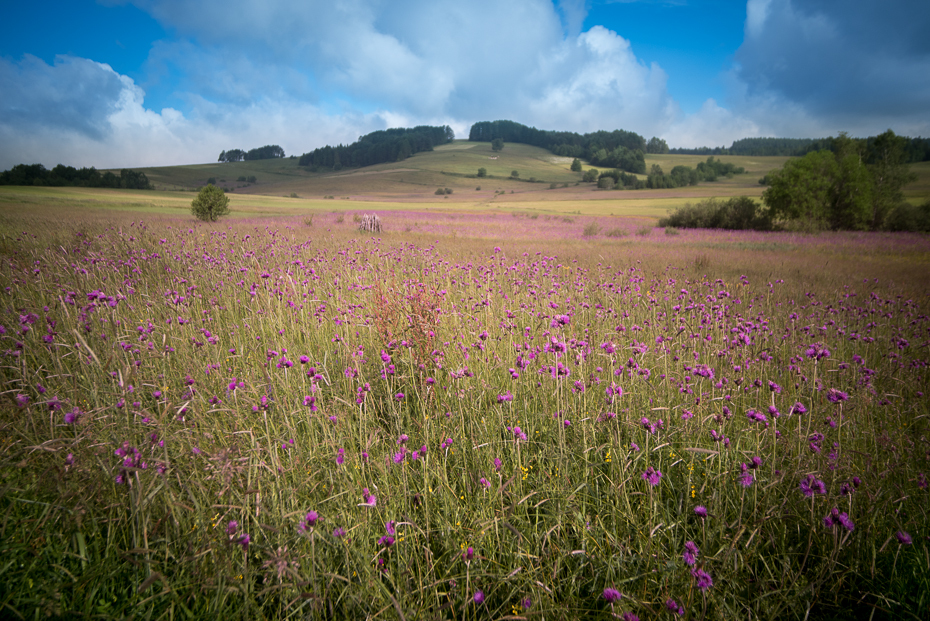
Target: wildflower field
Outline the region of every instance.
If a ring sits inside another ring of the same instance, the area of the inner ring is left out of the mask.
[[[108,212],[105,218],[77,218],[57,206],[28,216],[3,213],[0,224],[0,618],[273,619],[824,619],[930,618],[930,445],[928,267],[927,237],[849,234],[805,238],[752,233],[634,234],[584,239],[580,218],[566,235],[533,236],[535,221],[521,216],[512,239],[480,237],[480,221],[471,237],[399,227],[382,212],[388,231],[379,237],[364,236],[333,216],[227,220],[208,226],[188,218]]]

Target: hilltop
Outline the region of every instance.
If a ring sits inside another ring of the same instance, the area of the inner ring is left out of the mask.
[[[698,197],[714,195],[757,195],[762,191],[757,180],[768,172],[781,166],[787,157],[719,156],[721,160],[746,168],[747,173],[716,182],[668,190],[603,191],[590,183],[582,183],[582,174],[569,170],[573,158],[557,156],[542,148],[509,142],[501,152],[492,151],[490,142],[456,140],[400,161],[352,169],[312,172],[292,158],[147,168],[139,168],[160,191],[192,191],[210,181],[238,195],[293,196],[314,199],[329,197],[395,202],[490,201],[504,193],[508,200],[560,200]],[[667,171],[677,165],[693,166],[707,159],[701,155],[646,155],[647,165],[657,164]],[[452,195],[436,196],[437,188],[450,188]],[[487,177],[477,178],[478,168],[486,169]],[[593,167],[584,162],[584,169],[608,170],[603,167]],[[519,178],[511,178],[512,171],[518,171]],[[255,177],[255,182],[238,181]]]

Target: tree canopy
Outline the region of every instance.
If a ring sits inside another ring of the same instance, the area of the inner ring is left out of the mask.
[[[222,190],[211,184],[209,184],[200,189],[197,197],[192,201],[191,208],[192,214],[199,219],[205,221],[214,222],[220,217],[229,213],[228,205],[229,199]]]
[[[285,153],[283,148],[278,145],[267,145],[262,147],[251,149],[247,152],[240,149],[233,149],[221,152],[218,159],[219,162],[236,162],[246,160],[256,160],[280,158],[285,158]]]
[[[39,186],[57,186],[136,189],[155,189],[149,181],[145,173],[123,168],[118,175],[110,171],[101,173],[93,167],[77,169],[73,167],[59,164],[49,171],[41,164],[30,165],[20,164],[7,171],[0,172],[0,185]]]
[[[768,186],[763,193],[763,199],[775,220],[804,220],[818,227],[834,229],[866,229],[877,230],[884,227],[889,214],[905,200],[901,189],[914,178],[907,166],[907,140],[897,136],[890,130],[870,140],[852,139],[843,133],[830,139],[833,149],[813,151],[800,158],[788,161],[782,168],[771,173],[764,180]]]
[[[619,168],[636,173],[645,173],[645,163],[644,156],[647,146],[646,140],[638,134],[622,130],[602,131],[582,135],[572,132],[565,132],[542,130],[506,120],[477,122],[470,128],[469,141],[492,142],[497,139],[507,142],[526,144],[546,149],[558,156],[587,159],[592,165]]]
[[[454,131],[448,126],[418,126],[413,128],[396,128],[377,131],[360,137],[356,142],[349,145],[325,146],[301,155],[298,163],[302,166],[307,166],[314,170],[319,168],[338,169],[345,167],[359,167],[388,162],[401,161],[419,152],[430,151],[436,146],[450,142],[454,137]]]

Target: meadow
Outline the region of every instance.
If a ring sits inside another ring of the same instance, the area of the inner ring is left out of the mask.
[[[632,201],[520,200],[509,194],[486,204],[458,199],[394,203],[360,191],[351,200],[233,195],[233,216],[210,225],[189,216],[190,193],[4,187],[0,192],[2,405],[0,409],[0,617],[132,618],[647,619],[918,619],[930,617],[930,432],[927,369],[930,334],[930,238],[908,234],[679,231],[654,228],[653,207]],[[386,231],[375,237],[355,231],[357,216],[377,209]]]

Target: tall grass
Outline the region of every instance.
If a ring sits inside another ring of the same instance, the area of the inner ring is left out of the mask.
[[[824,618],[922,616],[929,610],[926,357],[927,293],[852,280],[810,290],[789,279],[751,279],[736,272],[704,275],[709,261],[611,265],[597,256],[572,260],[481,241],[456,245],[456,255],[430,245],[342,234],[308,239],[306,227],[169,223],[44,227],[12,218],[3,222],[0,444],[0,607],[8,617],[75,616],[165,618],[606,618],[613,613],[658,619],[671,599],[686,618]]]

